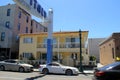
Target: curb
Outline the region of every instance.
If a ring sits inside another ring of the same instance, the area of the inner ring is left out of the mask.
[[[33,72],[39,72],[39,69],[33,69]]]

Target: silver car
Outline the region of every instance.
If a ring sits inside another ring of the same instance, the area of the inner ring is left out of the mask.
[[[44,64],[39,66],[39,71],[43,73],[44,74],[53,73],[60,74],[73,75],[73,74],[78,75],[79,74],[79,70],[77,68],[68,66],[65,66],[57,62],[53,62],[46,65],[47,64]]]
[[[7,60],[3,61],[0,61],[0,69],[1,71],[8,70],[16,71],[23,72],[29,72],[33,71],[33,66],[29,64],[24,63],[23,61],[15,60]]]

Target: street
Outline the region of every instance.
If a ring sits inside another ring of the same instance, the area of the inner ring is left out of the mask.
[[[72,76],[60,75],[56,74],[58,75],[54,74],[49,74],[47,75],[41,74],[38,72],[24,73],[15,72],[9,71],[0,71],[0,80],[91,80],[92,76],[92,74],[79,74],[78,76],[74,75]]]

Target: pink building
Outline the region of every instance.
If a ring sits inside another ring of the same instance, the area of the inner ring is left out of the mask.
[[[20,7],[15,4],[7,4],[9,5],[1,6],[0,7],[0,34],[1,38],[0,36],[1,39],[4,38],[4,42],[3,40],[0,40],[0,53],[3,53],[1,54],[0,55],[1,56],[5,56],[7,58],[18,58],[19,48],[19,34],[24,33],[30,33],[43,32],[47,32],[47,28],[36,21],[31,19],[31,15],[24,10],[20,8]],[[6,44],[6,46],[5,46],[1,44]]]

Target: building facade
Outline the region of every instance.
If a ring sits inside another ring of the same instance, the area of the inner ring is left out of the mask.
[[[93,56],[96,57],[96,62],[100,62],[99,58],[100,59],[99,55],[100,57],[99,53],[100,55],[99,50],[99,44],[104,40],[106,39],[104,38],[89,38],[88,41],[88,52],[89,56]]]
[[[53,61],[57,61],[63,64],[73,66],[78,66],[80,61],[80,45],[79,36],[79,32],[75,31],[77,32],[54,32],[53,35]],[[34,34],[36,33],[30,34],[20,34],[20,40],[19,55],[19,59],[26,60],[28,60],[32,57],[30,56],[34,57],[35,60],[39,60],[41,64],[46,62],[47,48],[47,33],[43,32],[45,33],[40,33]],[[82,31],[82,52],[83,60],[83,64],[87,64],[89,63],[88,60],[89,62],[88,54],[86,49],[88,36],[88,31]]]
[[[48,31],[47,30],[47,28],[41,25],[39,25],[41,24],[35,21],[36,23],[35,22],[33,26],[32,23],[35,20],[32,20],[31,15],[24,10],[20,8],[20,7],[15,4],[7,4],[9,5],[1,6],[0,7],[0,32],[1,38],[5,38],[5,40],[1,40],[0,43],[0,53],[1,53],[0,55],[9,58],[7,57],[12,58],[18,58],[19,48],[19,34],[24,33],[42,32]],[[38,31],[33,31],[36,29]],[[7,45],[2,45],[5,44]]]
[[[100,63],[103,65],[109,64],[113,62],[117,61],[117,58],[120,58],[120,33],[113,33],[112,36],[111,36],[105,40],[99,45],[100,47]]]

